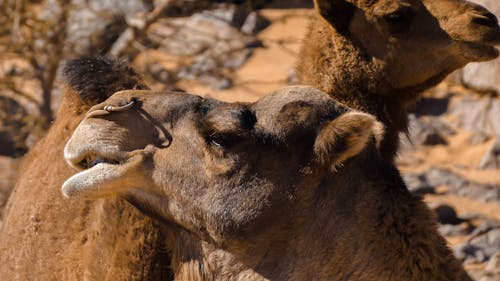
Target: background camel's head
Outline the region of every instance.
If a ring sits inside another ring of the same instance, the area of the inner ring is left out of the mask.
[[[375,142],[373,136],[382,126],[370,115],[351,110],[339,104],[322,92],[309,87],[290,87],[265,97],[255,103],[227,103],[182,93],[139,91],[130,90],[117,93],[101,104],[94,106],[73,134],[65,148],[65,157],[70,164],[82,171],[67,180],[61,188],[65,196],[98,197],[121,195],[144,211],[162,219],[177,224],[211,241],[225,243],[250,236],[269,235],[290,222],[296,211],[302,213],[307,206],[301,205],[304,198],[310,198],[318,184],[348,161],[355,161],[361,151],[375,151],[364,147],[372,147]]]
[[[316,10],[333,28],[361,49],[366,60],[381,73],[392,87],[391,91],[417,87],[421,87],[425,84],[438,82],[455,69],[462,67],[469,62],[490,60],[497,57],[498,53],[494,46],[500,43],[500,28],[496,17],[485,8],[467,1],[459,0],[315,0]]]

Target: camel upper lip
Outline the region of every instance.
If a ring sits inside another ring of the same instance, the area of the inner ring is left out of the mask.
[[[93,167],[98,164],[102,163],[113,164],[117,164],[121,163],[117,160],[96,155],[89,154],[79,162],[76,165],[83,168],[84,169],[88,169]]]

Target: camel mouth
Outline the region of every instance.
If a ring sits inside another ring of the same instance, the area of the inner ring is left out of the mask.
[[[121,190],[120,188],[124,188],[124,182],[127,182],[127,177],[143,161],[141,155],[133,155],[125,160],[125,158],[104,156],[94,153],[89,153],[81,156],[80,160],[68,161],[71,165],[80,169],[80,171],[69,178],[63,183],[62,190],[63,195],[68,198],[73,197],[98,198],[112,196]]]
[[[72,154],[67,149],[65,157],[70,166],[75,168],[80,171],[75,174],[64,182],[62,188],[62,192],[65,197],[76,197],[97,198],[111,195],[113,188],[110,188],[109,185],[117,182],[129,169],[129,161],[124,157],[118,153],[112,154],[97,153],[95,150]]]
[[[81,170],[86,170],[92,168],[97,165],[102,163],[114,165],[119,165],[121,162],[118,160],[112,158],[108,158],[101,156],[100,156],[93,154],[89,154],[84,157],[82,157],[82,160],[76,163],[70,163],[71,165],[76,167],[80,169]]]
[[[116,151],[112,148],[108,148],[102,149],[104,148],[88,147],[81,149],[75,149],[71,146],[65,146],[64,157],[69,165],[77,170],[82,171],[90,169],[101,163],[116,165],[123,164],[126,160],[126,156],[122,153]]]
[[[96,198],[104,197],[111,194],[111,188],[107,186],[110,182],[114,182],[124,174],[120,170],[116,168],[116,165],[104,163],[99,163],[91,168],[82,171],[72,176],[64,182],[61,188],[63,195],[67,198],[75,197]]]
[[[478,61],[486,61],[494,59],[498,57],[500,53],[499,49],[497,47],[499,46],[498,43],[494,43],[490,44],[488,43],[470,42],[462,42],[466,45],[469,52],[465,52],[467,53],[471,56],[473,60]]]

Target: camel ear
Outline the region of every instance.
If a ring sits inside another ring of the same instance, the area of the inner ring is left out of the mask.
[[[341,32],[347,29],[351,20],[354,10],[354,6],[350,2],[350,0],[314,0],[316,12],[324,18],[336,29]]]
[[[319,132],[314,145],[314,153],[319,163],[329,165],[334,169],[343,162],[361,152],[370,140],[374,137],[377,145],[381,138],[384,130],[382,124],[376,120],[374,116],[364,113],[356,111],[350,111],[331,121]]]

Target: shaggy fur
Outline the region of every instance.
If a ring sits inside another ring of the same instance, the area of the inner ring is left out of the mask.
[[[83,103],[90,106],[101,102],[115,92],[127,89],[149,89],[140,79],[134,70],[125,62],[121,62],[105,57],[89,57],[73,60],[68,62],[64,69],[64,79],[69,87],[77,93]]]
[[[92,104],[102,101],[116,91],[126,88],[146,88],[133,71],[125,65],[105,58],[92,59],[88,58],[69,62],[64,71],[67,83],[67,89],[55,122],[47,134],[25,158],[21,167],[21,175],[8,203],[0,236],[0,280],[109,280],[166,280],[170,275],[168,257],[165,248],[168,233],[159,225],[139,212],[122,199],[114,199],[91,201],[64,199],[60,193],[60,187],[66,178],[74,173],[63,158],[63,148],[67,140]]]
[[[495,58],[498,52],[490,46],[500,43],[500,28],[494,15],[481,7],[466,1],[454,0],[316,0],[315,4],[317,13],[304,40],[297,65],[299,79],[302,83],[314,86],[326,92],[339,101],[353,108],[375,115],[385,126],[386,132],[381,144],[381,152],[385,159],[392,161],[397,151],[400,132],[406,132],[408,127],[407,110],[418,98],[421,92],[437,84],[453,71],[472,61],[483,61]]]
[[[432,214],[421,200],[410,194],[394,166],[382,159],[377,151],[375,138],[380,126],[373,116],[351,110],[334,101],[322,92],[309,87],[289,87],[249,104],[225,103],[181,93],[140,91],[121,91],[92,109],[73,134],[65,147],[65,158],[81,171],[67,180],[62,188],[64,194],[87,198],[96,198],[113,195],[124,196],[135,205],[165,222],[173,236],[168,245],[172,250],[172,266],[176,273],[176,280],[282,280],[459,281],[464,271],[439,234]],[[93,115],[108,105],[126,104],[130,100],[140,101],[134,108],[104,115]],[[96,166],[89,164],[88,157],[102,160]],[[169,134],[170,143],[164,146],[165,132]]]

